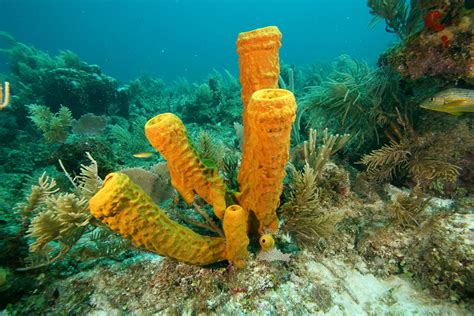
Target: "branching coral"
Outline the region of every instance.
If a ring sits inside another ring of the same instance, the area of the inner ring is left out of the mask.
[[[379,182],[392,180],[395,176],[401,173],[407,174],[417,184],[426,188],[441,183],[455,182],[459,174],[460,168],[455,164],[459,159],[456,155],[456,148],[463,140],[451,137],[449,133],[431,133],[420,135],[416,133],[406,119],[399,118],[399,122],[403,127],[404,133],[398,130],[399,141],[392,140],[389,144],[364,156],[361,162],[367,167],[367,174],[374,180]],[[471,138],[464,130],[465,141],[472,142]],[[458,131],[463,130],[462,125]]]
[[[327,128],[323,130],[322,144],[318,145],[318,136],[316,130],[310,129],[309,134],[309,140],[303,142],[303,150],[304,158],[305,162],[311,166],[314,170],[318,179],[320,178],[323,169],[325,165],[329,160],[330,157],[343,148],[345,144],[349,141],[350,135],[346,134],[342,135],[333,135],[329,134]]]
[[[234,191],[238,191],[238,179],[237,181],[239,166],[239,160],[240,158],[238,154],[231,152],[230,153],[226,153],[223,157],[221,170],[223,174],[224,181],[230,190]]]
[[[88,224],[91,216],[87,209],[87,199],[83,198],[79,198],[73,194],[67,193],[60,194],[51,196],[46,199],[44,206],[46,210],[40,213],[32,219],[31,224],[28,230],[28,237],[34,238],[34,242],[30,245],[30,251],[36,253],[41,252],[50,241],[58,241],[65,247],[62,249],[67,249],[76,242],[83,232],[81,228]]]
[[[67,107],[61,106],[58,112],[53,114],[49,108],[42,105],[32,104],[28,106],[30,115],[29,117],[38,129],[42,132],[45,139],[48,143],[63,143],[66,139],[68,135],[67,129],[71,126],[72,122],[72,116],[71,112]]]
[[[90,155],[91,164],[87,166],[82,166],[81,174],[74,179],[68,176],[74,187],[74,193],[60,192],[55,180],[43,175],[39,178],[38,185],[32,187],[32,191],[26,203],[19,204],[18,208],[22,213],[27,224],[27,218],[32,216],[31,222],[27,231],[27,236],[33,240],[30,245],[31,256],[30,261],[31,265],[23,269],[29,269],[41,267],[57,261],[64,257],[71,249],[86,233],[94,231],[97,224],[90,223],[93,218],[88,209],[89,198],[96,193],[102,182],[97,174],[97,165]]]
[[[143,130],[143,126],[146,122],[146,117],[138,117],[131,123],[123,126],[118,124],[112,125],[110,131],[110,138],[114,140],[114,146],[120,147],[115,152],[124,152],[128,155],[131,153],[135,153],[142,152],[150,150],[150,147],[147,141]]]
[[[284,219],[282,230],[291,234],[299,244],[307,246],[313,245],[318,242],[321,238],[327,238],[334,234],[336,230],[336,225],[343,217],[343,212],[324,213],[319,206],[319,189],[317,185],[317,173],[307,164],[302,172],[297,171],[294,167],[290,167],[290,192],[285,203],[282,207],[282,215]]]
[[[59,190],[56,186],[56,181],[43,173],[38,180],[38,184],[32,186],[30,195],[28,197],[26,202],[22,202],[17,205],[17,209],[22,216],[30,216],[33,211],[39,208],[40,205],[45,202],[45,199],[49,196],[56,193]]]
[[[342,219],[343,213],[339,212],[325,212],[321,206],[321,185],[323,181],[323,176],[326,171],[330,157],[342,148],[350,139],[350,135],[333,135],[329,134],[326,128],[322,133],[323,136],[318,141],[318,133],[314,130],[310,128],[309,135],[309,139],[293,150],[293,156],[292,163],[289,167],[289,190],[285,197],[285,202],[282,207],[283,223],[282,230],[294,236],[297,242],[302,245],[306,245],[313,244],[332,235],[336,230],[336,223]],[[298,169],[302,160],[304,164],[301,171]]]

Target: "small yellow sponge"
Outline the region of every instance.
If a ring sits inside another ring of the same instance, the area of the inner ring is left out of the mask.
[[[239,204],[246,209],[254,212],[259,222],[259,232],[263,234],[278,231],[278,220],[276,212],[282,191],[285,174],[285,167],[288,161],[289,154],[291,130],[296,114],[296,104],[294,95],[289,90],[277,89],[263,89],[253,93],[248,107],[249,133],[246,137],[241,166],[238,176],[240,188]]]
[[[275,245],[275,241],[272,235],[268,234],[265,234],[260,237],[259,241],[261,248],[263,251],[267,251],[273,249]]]
[[[89,206],[92,215],[107,225],[114,231],[131,240],[136,246],[143,247],[160,255],[170,257],[189,264],[204,265],[226,260],[226,246],[225,239],[221,237],[212,237],[199,235],[190,229],[173,221],[155,205],[150,197],[136,184],[131,181],[127,175],[120,173],[111,173],[106,178],[100,190],[90,199]]]
[[[227,245],[227,259],[239,268],[243,268],[245,264],[245,260],[248,256],[247,246],[249,245],[249,241],[247,229],[248,223],[248,212],[238,205],[230,205],[225,211],[223,222],[223,227]]]
[[[165,113],[156,116],[148,121],[145,126],[145,133],[150,143],[167,161],[173,185],[187,203],[192,203],[196,193],[204,199],[207,203],[211,204],[217,217],[222,218],[226,207],[225,196],[227,188],[218,174],[217,168],[205,165],[192,145],[188,137],[186,128],[180,119],[175,115],[171,113]]]

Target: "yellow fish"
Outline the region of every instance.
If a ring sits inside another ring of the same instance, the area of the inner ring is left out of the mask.
[[[465,112],[474,112],[474,90],[455,88],[444,90],[427,99],[421,103],[420,107],[431,110],[437,111],[444,112],[454,115],[459,115]]]
[[[133,157],[138,158],[146,159],[151,157],[155,154],[152,152],[139,152],[141,153],[137,153],[133,154]]]

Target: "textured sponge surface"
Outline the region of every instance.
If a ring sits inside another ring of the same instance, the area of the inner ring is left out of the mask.
[[[145,126],[145,133],[150,143],[167,161],[173,185],[187,203],[192,203],[196,193],[213,206],[216,216],[222,218],[226,207],[225,196],[227,190],[225,185],[219,175],[217,168],[206,166],[201,160],[198,154],[192,145],[188,137],[186,128],[180,119],[175,115],[171,113],[163,113],[149,120]]]
[[[131,181],[127,175],[119,173],[112,173],[107,176],[101,189],[89,202],[89,207],[92,215],[106,224],[114,231],[131,240],[136,246],[143,247],[160,255],[170,257],[190,264],[203,265],[226,260],[226,244],[224,238],[203,236],[173,221],[155,205],[149,196],[136,184]]]
[[[249,133],[245,141],[248,145],[244,147],[242,166],[238,176],[241,194],[239,198],[240,205],[249,210],[253,211],[260,223],[259,232],[263,234],[267,232],[276,232],[278,228],[278,220],[276,212],[282,191],[285,174],[285,166],[288,161],[291,135],[291,128],[296,116],[296,104],[294,95],[289,90],[277,89],[262,89],[254,93],[249,101],[248,112]]]

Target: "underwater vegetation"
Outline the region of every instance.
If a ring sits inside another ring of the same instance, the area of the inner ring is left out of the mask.
[[[418,31],[422,25],[423,21],[422,16],[423,8],[430,2],[435,2],[437,1],[413,0],[409,1],[397,0],[368,0],[367,3],[370,9],[370,13],[375,16],[370,24],[378,23],[382,18],[386,25],[386,31],[397,35],[400,39],[404,39],[414,32]]]
[[[73,120],[71,111],[67,107],[61,106],[57,113],[52,113],[49,107],[44,106],[42,105],[32,104],[27,106],[28,110],[30,114],[30,118],[35,126],[41,131],[46,142],[53,143],[62,143],[66,140],[67,136],[67,128],[71,126]]]
[[[461,168],[458,164],[474,151],[474,140],[467,125],[459,124],[450,134],[433,132],[421,135],[417,134],[406,118],[399,117],[399,128],[394,129],[399,140],[393,140],[388,144],[364,156],[361,162],[366,165],[368,177],[379,182],[384,182],[392,180],[397,176],[403,175],[409,178],[414,184],[427,188],[437,188],[441,190],[450,183],[454,183],[458,178]]]
[[[472,116],[464,100],[472,90],[472,11],[461,1],[367,1],[372,14],[386,23],[388,32],[395,33],[400,41],[382,55],[376,67],[344,54],[330,62],[305,66],[280,64],[281,34],[276,26],[240,33],[237,42],[241,83],[230,71],[213,71],[204,81],[191,83],[182,77],[171,83],[146,75],[122,85],[68,50],[54,57],[1,33],[9,48],[0,51],[9,57],[10,72],[0,76],[9,82],[2,91],[0,119],[0,173],[2,180],[0,195],[0,273],[1,308],[8,313],[106,312],[135,313],[249,313],[266,310],[277,313],[345,313],[349,310],[361,314],[402,313],[462,313],[472,309],[474,267],[472,227],[474,147]],[[433,104],[441,98],[437,113]]]
[[[317,244],[319,240],[329,237],[336,233],[336,224],[344,218],[344,212],[329,212],[324,207],[323,196],[329,195],[332,189],[343,195],[349,194],[350,184],[345,173],[337,170],[335,174],[331,174],[331,168],[335,167],[328,164],[331,156],[341,149],[349,140],[349,135],[329,135],[327,129],[324,129],[322,139],[322,143],[318,145],[318,135],[316,131],[310,129],[308,141],[304,141],[302,145],[302,162],[304,166],[297,169],[301,163],[296,156],[293,160],[294,164],[289,164],[289,175],[290,181],[285,202],[282,206],[282,216],[283,220],[282,231],[292,236],[299,245],[306,245]],[[330,180],[338,183],[335,187],[326,187],[322,183],[328,184]]]
[[[396,107],[406,108],[402,97],[397,97],[402,93],[397,75],[388,68],[371,69],[365,62],[352,59],[348,56],[341,56],[333,62],[332,70],[320,85],[311,87],[303,102],[303,111],[306,116],[310,126],[317,128],[327,126],[340,133],[350,134],[351,138],[348,146],[354,151],[359,151],[367,147],[371,147],[380,143],[381,134],[393,116]]]
[[[87,166],[82,166],[81,173],[76,179],[69,178],[74,189],[72,192],[61,192],[55,180],[44,174],[38,179],[38,184],[33,186],[26,202],[17,205],[18,212],[23,216],[22,228],[18,234],[18,238],[24,233],[34,241],[29,245],[30,255],[27,259],[27,265],[24,269],[36,269],[43,266],[49,265],[62,259],[85,235],[92,241],[99,240],[100,247],[96,249],[97,255],[105,255],[109,256],[129,248],[128,242],[119,240],[106,242],[107,239],[111,239],[112,235],[107,236],[107,231],[102,229],[94,220],[88,209],[88,202],[91,197],[99,188],[102,182],[98,176],[97,164],[89,154],[91,164]],[[88,247],[90,257],[93,253],[93,249]]]

